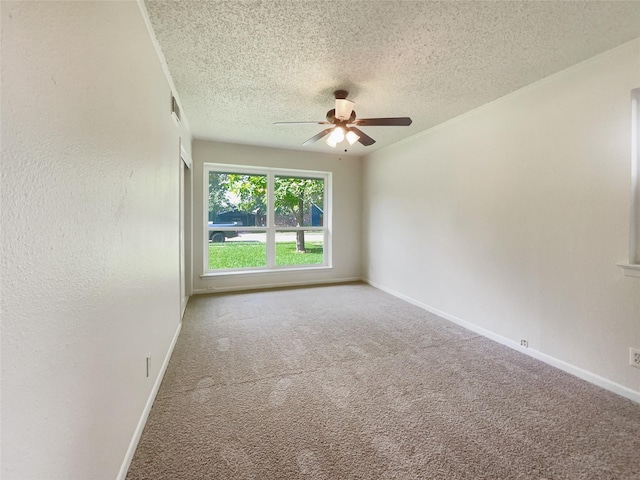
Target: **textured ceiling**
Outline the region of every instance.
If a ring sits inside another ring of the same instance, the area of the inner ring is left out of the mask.
[[[356,143],[347,153],[361,155],[424,130],[613,47],[640,36],[640,2],[546,2],[532,1],[488,2],[369,0],[301,0],[167,1],[145,0],[147,11],[195,137],[227,142],[330,152],[335,151],[321,141],[304,148],[302,143],[326,127],[319,125],[273,126],[275,121],[324,120],[326,112],[333,107],[333,91],[339,88],[349,90],[358,118],[408,116],[414,120],[410,127],[365,127],[361,129],[378,141],[368,148]]]

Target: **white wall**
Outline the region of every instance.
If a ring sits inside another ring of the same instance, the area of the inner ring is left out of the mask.
[[[2,479],[114,479],[118,473],[179,323],[178,212],[179,136],[169,112],[170,90],[137,2],[2,2]],[[145,355],[152,351],[151,377],[145,378]]]
[[[251,288],[344,281],[360,279],[361,275],[360,247],[361,243],[361,161],[360,157],[335,155],[211,142],[202,140],[193,140],[194,226],[194,275],[193,280],[194,292],[198,293]],[[270,273],[263,272],[254,274],[235,275],[201,278],[203,272],[204,238],[203,188],[203,163],[219,163],[323,171],[332,172],[333,190],[333,268],[329,269]]]
[[[445,314],[514,341],[527,338],[530,348],[639,393],[640,371],[628,366],[628,347],[640,348],[640,278],[625,277],[616,263],[628,259],[630,179],[630,90],[640,85],[640,40],[636,40],[417,136],[367,156],[363,161],[364,249],[365,275],[371,282]],[[402,226],[403,235],[386,227],[391,223]]]

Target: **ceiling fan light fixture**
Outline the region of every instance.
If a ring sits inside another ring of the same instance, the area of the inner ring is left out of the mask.
[[[333,130],[327,139],[326,142],[328,145],[335,148],[337,144],[341,143],[345,137],[344,130],[342,127],[338,126],[333,129]]]
[[[349,119],[351,115],[352,109],[353,111],[354,102],[345,98],[346,99],[336,99],[335,106],[335,114],[336,118],[344,121]]]
[[[352,145],[359,140],[360,137],[354,132],[350,130],[349,130],[346,135],[346,138],[349,144]]]

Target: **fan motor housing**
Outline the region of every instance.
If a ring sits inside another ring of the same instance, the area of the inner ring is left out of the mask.
[[[335,116],[335,109],[332,109],[327,112],[326,117],[326,118],[329,123],[336,124],[337,120]],[[349,118],[345,123],[353,123],[356,117],[356,113],[353,109]]]

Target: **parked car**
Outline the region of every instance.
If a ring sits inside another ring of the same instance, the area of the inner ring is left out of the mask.
[[[222,230],[224,231],[209,230],[209,241],[215,243],[219,243],[223,242],[228,238],[233,238],[238,236],[238,232],[234,230],[230,231]],[[239,225],[236,223],[216,223],[209,221],[208,226],[209,229],[217,227],[236,227]]]

